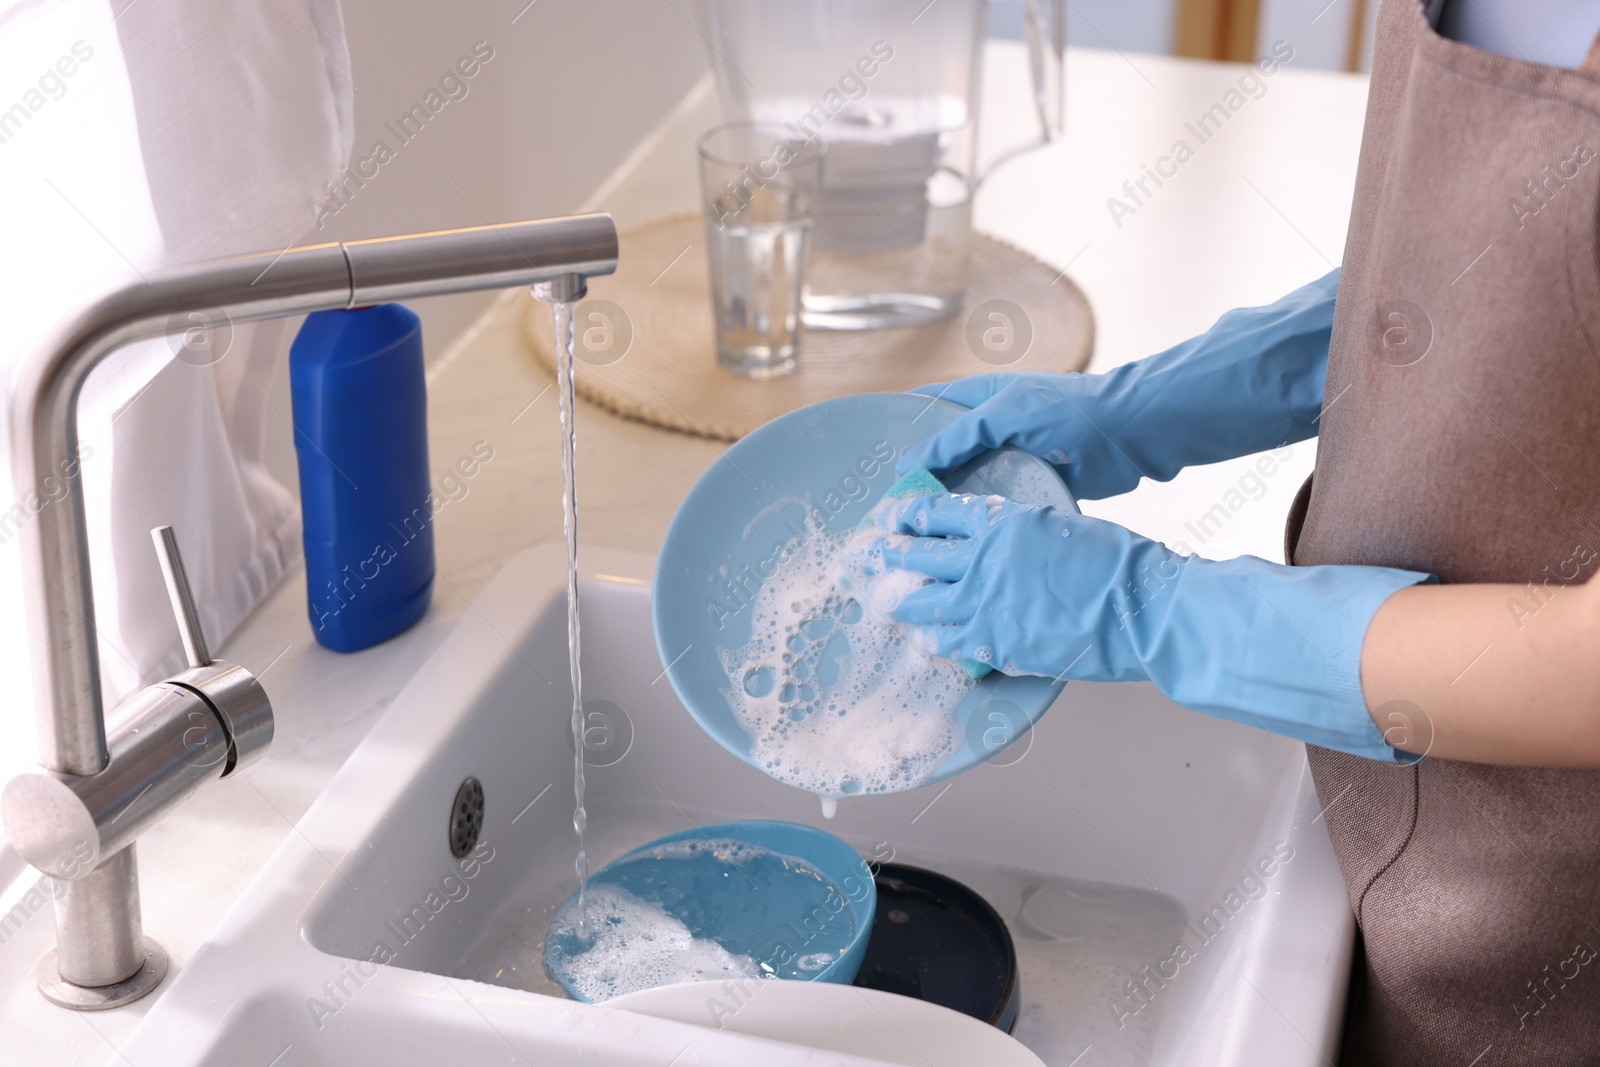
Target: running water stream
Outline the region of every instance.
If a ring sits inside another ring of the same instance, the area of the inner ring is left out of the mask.
[[[580,632],[577,559],[577,506],[575,480],[574,304],[555,300],[552,304],[556,344],[555,348],[563,478],[563,517],[567,570],[567,608],[569,667],[573,701],[571,713],[571,724],[574,746],[573,782],[575,801],[573,824],[577,839],[575,870],[578,882],[576,933],[580,940],[588,935],[585,896],[587,878],[584,740],[580,659]]]

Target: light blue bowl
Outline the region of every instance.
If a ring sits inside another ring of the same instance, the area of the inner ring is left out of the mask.
[[[789,979],[849,984],[855,978],[865,953],[876,908],[876,889],[871,868],[849,844],[829,833],[801,824],[777,821],[745,820],[708,825],[664,836],[630,851],[592,874],[589,889],[611,884],[658,905],[689,927],[694,936],[715,941],[731,952],[750,957]],[[745,868],[749,874],[735,878],[724,863],[710,861],[711,843],[727,841],[756,846],[789,861],[777,864],[770,856]],[[700,860],[671,860],[668,866],[639,862],[669,845],[703,846]],[[825,954],[826,958],[801,969],[794,961]],[[587,1000],[579,991],[566,987],[574,999]]]
[[[735,443],[698,480],[679,507],[664,538],[654,575],[652,613],[657,649],[675,692],[701,727],[730,752],[759,769],[750,737],[722,691],[731,686],[717,648],[738,648],[749,641],[751,612],[729,593],[730,577],[750,591],[759,586],[761,567],[803,531],[807,500],[827,514],[830,532],[852,531],[895,480],[894,466],[904,449],[953,421],[965,408],[951,402],[902,393],[873,393],[841,397],[804,407],[766,424]],[[1064,684],[1042,678],[1009,678],[996,672],[982,679],[955,710],[966,740],[926,781],[938,782],[986,761],[1023,736],[1058,696]],[[1054,468],[1036,456],[1008,447],[979,457],[941,480],[955,491],[1002,495],[1020,502],[1078,510]]]

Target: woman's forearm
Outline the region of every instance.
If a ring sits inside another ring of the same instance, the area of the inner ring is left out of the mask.
[[[1410,753],[1493,764],[1600,768],[1600,583],[1570,584],[1551,581],[1522,586],[1485,584],[1415,586],[1396,592],[1372,618],[1361,652],[1361,681],[1369,712],[1392,745]]]

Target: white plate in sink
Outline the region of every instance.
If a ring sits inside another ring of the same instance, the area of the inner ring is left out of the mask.
[[[891,993],[836,984],[751,979],[740,983],[731,981],[683,983],[633,993],[607,1001],[605,1005],[659,1018],[914,1067],[1044,1067],[1044,1062],[1015,1039],[992,1026],[948,1008]]]

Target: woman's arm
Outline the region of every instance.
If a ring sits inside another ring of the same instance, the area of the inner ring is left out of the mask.
[[[1228,311],[1208,331],[1155,355],[1096,374],[992,373],[921,387],[915,392],[952,401],[971,409],[905,452],[897,469],[903,474],[920,465],[939,475],[988,450],[1012,444],[1055,465],[1079,500],[1101,499],[1129,491],[1144,477],[1167,481],[1184,468],[1243,456],[1314,437],[1320,413],[1339,273],[1335,271],[1265,306]]]
[[[1405,751],[1451,759],[1507,765],[1600,768],[1600,583],[1563,585],[1554,582],[1529,586],[1478,584],[1413,586],[1394,593],[1376,612],[1365,637],[1361,657],[1361,682],[1369,712],[1390,743]]]
[[[1100,428],[1115,440],[1118,454],[1147,478],[1168,481],[1185,467],[1223,461],[1309,439],[1318,433],[1340,271],[1336,270],[1266,306],[1229,310],[1206,332],[1150,357],[1116,367],[1101,376],[1100,403],[1113,417]]]

